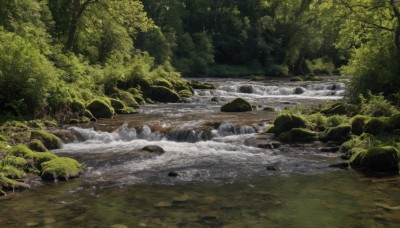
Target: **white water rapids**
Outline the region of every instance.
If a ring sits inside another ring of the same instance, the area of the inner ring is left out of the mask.
[[[196,90],[196,95],[185,104],[159,104],[142,107],[141,115],[124,116],[120,126],[112,131],[93,130],[98,128],[72,127],[68,128],[77,135],[78,141],[64,145],[63,149],[54,152],[75,157],[89,166],[89,172],[85,175],[94,181],[105,181],[120,184],[153,183],[163,183],[172,184],[178,182],[231,180],[256,175],[266,175],[285,174],[293,172],[310,173],[326,169],[332,160],[331,156],[319,154],[316,146],[296,147],[288,145],[273,149],[263,149],[244,143],[269,126],[262,119],[265,114],[260,110],[245,114],[221,114],[218,109],[223,101],[242,96],[256,106],[270,105],[278,110],[284,108],[281,103],[286,101],[298,103],[304,101],[340,99],[344,92],[344,85],[340,83],[285,84],[281,86],[273,85],[264,85],[241,80],[234,80],[226,82],[214,81],[217,86],[217,90]],[[165,153],[158,155],[143,151],[142,148],[155,145],[164,149]],[[101,126],[121,121],[117,118],[114,122],[100,120],[95,126]],[[274,166],[278,171],[267,171],[266,166]],[[168,177],[169,172],[176,172],[178,177]],[[211,101],[212,97],[217,97],[219,102]],[[137,123],[134,127],[129,124],[133,122]],[[212,121],[211,125],[206,125],[207,121]]]

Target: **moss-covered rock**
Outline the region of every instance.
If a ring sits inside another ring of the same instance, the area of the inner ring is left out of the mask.
[[[33,159],[35,157],[35,153],[26,146],[22,144],[20,144],[13,147],[9,150],[9,155],[15,156],[17,157],[21,157],[27,159]]]
[[[294,114],[286,113],[280,113],[276,118],[274,122],[274,126],[270,131],[270,133],[273,133],[278,136],[282,133],[285,132],[289,131],[294,128],[307,128],[309,124],[307,122],[302,116]]]
[[[345,124],[335,127],[333,127],[326,129],[321,140],[326,142],[331,141],[343,142],[347,141],[351,136],[351,133],[352,129],[350,125]]]
[[[26,177],[26,173],[21,170],[13,166],[9,165],[4,165],[6,166],[0,166],[0,172],[6,177],[12,179],[21,179]]]
[[[322,109],[320,112],[326,115],[345,115],[347,113],[346,106],[344,103],[336,103],[328,107]]]
[[[385,132],[386,124],[386,118],[384,117],[374,117],[367,121],[364,128],[364,132],[369,133],[373,135],[376,135],[381,134]]]
[[[41,178],[44,180],[52,181],[57,180],[66,180],[79,177],[84,170],[84,167],[75,160],[70,158],[54,158],[56,159],[42,163],[42,167]]]
[[[393,115],[387,119],[386,123],[386,127],[389,132],[393,132],[400,129],[400,114],[396,114],[394,115]]]
[[[89,121],[96,121],[96,119],[92,113],[88,110],[86,109],[83,114],[83,117],[87,117],[87,118],[91,120]]]
[[[40,171],[42,170],[42,164],[45,162],[47,162],[55,159],[59,157],[58,156],[50,152],[36,152],[34,158],[34,163],[37,169]]]
[[[319,112],[312,114],[307,117],[307,121],[308,120],[312,123],[313,127],[314,128],[319,130],[320,131],[325,130],[328,124],[328,120],[324,115]]]
[[[0,190],[4,189],[5,190],[23,190],[28,189],[31,187],[27,184],[23,183],[7,178],[4,174],[0,173]]]
[[[159,86],[151,86],[149,91],[148,92],[148,97],[152,100],[154,101],[168,103],[168,102],[173,103],[181,101],[181,99],[179,95],[174,91],[165,87]]]
[[[4,158],[5,163],[12,166],[20,168],[23,168],[27,163],[26,159],[22,157],[18,157],[9,155]]]
[[[215,86],[213,84],[209,83],[204,83],[197,81],[194,80],[190,82],[190,86],[194,89],[207,89],[212,90],[210,89],[215,89]]]
[[[352,133],[355,135],[360,135],[364,132],[364,128],[367,120],[368,120],[368,117],[360,115],[355,115],[350,121],[352,128]]]
[[[124,109],[126,106],[124,102],[118,99],[114,99],[112,98],[110,99],[111,105],[114,109],[115,110]]]
[[[82,102],[78,100],[73,100],[71,103],[71,111],[75,113],[82,113],[84,112],[86,108],[83,102]]]
[[[118,93],[112,95],[113,98],[116,98],[121,100],[126,106],[130,107],[139,108],[140,106],[138,102],[136,100],[133,94],[130,93],[126,91],[119,90]]]
[[[350,164],[352,168],[359,169],[364,169],[374,171],[392,171],[399,172],[399,162],[400,154],[398,150],[394,147],[390,146],[384,146],[382,147],[377,147],[371,148],[367,150],[361,150],[354,154],[350,160]]]
[[[193,95],[191,91],[186,89],[184,90],[182,90],[177,93],[182,97],[187,98],[192,96]]]
[[[30,149],[34,151],[41,152],[45,152],[49,151],[47,149],[42,142],[43,141],[41,141],[37,139],[33,139],[29,144],[29,149]]]
[[[62,146],[61,140],[56,136],[50,133],[40,130],[35,130],[31,131],[31,139],[37,139],[41,141],[47,149],[51,150],[56,149],[60,149]]]
[[[236,99],[226,104],[221,107],[221,112],[245,112],[252,111],[253,109],[250,103],[247,101],[241,98],[236,98]]]
[[[86,108],[92,113],[95,118],[112,118],[114,115],[114,109],[104,101],[100,99],[95,99],[90,102],[89,103]]]
[[[157,78],[153,81],[153,85],[158,86],[167,87],[165,88],[173,89],[173,87],[172,83],[167,80],[163,78]]]
[[[282,133],[279,136],[279,140],[283,141],[284,142],[312,142],[318,139],[318,133],[314,131],[308,129],[302,128],[294,128],[290,130]]]

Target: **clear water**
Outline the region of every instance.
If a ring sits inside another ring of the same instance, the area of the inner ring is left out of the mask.
[[[248,143],[273,120],[275,114],[262,111],[263,106],[270,106],[278,110],[298,104],[315,105],[328,100],[341,99],[344,85],[336,82],[322,83],[302,83],[278,82],[263,84],[240,80],[222,81],[214,80],[218,88],[214,90],[200,90],[186,104],[160,104],[144,106],[140,114],[120,116],[112,120],[101,120],[93,124],[74,126],[67,126],[77,134],[80,140],[66,145],[55,153],[74,157],[90,168],[81,178],[65,183],[43,183],[38,179],[32,182],[33,188],[27,192],[10,194],[0,199],[0,227],[22,227],[27,226],[50,227],[395,227],[400,221],[400,179],[396,177],[382,179],[364,177],[352,171],[332,169],[328,165],[341,161],[338,154],[326,154],[319,151],[322,144],[284,145],[275,149],[260,149]],[[259,108],[250,113],[219,113],[219,107],[228,100],[239,96],[245,98]],[[160,156],[145,152],[141,148],[149,145],[161,146],[166,152]],[[169,177],[170,172],[178,173],[178,177]],[[267,166],[275,166],[276,171],[267,170]],[[302,88],[302,94],[296,94],[296,88]],[[210,101],[215,96],[220,102]],[[274,140],[266,136],[266,141]]]

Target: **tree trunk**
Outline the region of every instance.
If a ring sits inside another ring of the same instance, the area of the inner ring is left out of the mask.
[[[79,22],[82,16],[88,5],[92,2],[98,0],[87,0],[82,4],[81,5],[80,0],[74,0],[72,17],[69,25],[68,34],[68,39],[66,44],[66,48],[68,51],[72,51],[74,46],[76,35],[76,33],[78,29]]]

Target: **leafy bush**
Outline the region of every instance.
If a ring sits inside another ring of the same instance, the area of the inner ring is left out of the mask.
[[[366,97],[365,97],[361,95],[360,97],[361,103],[361,109],[360,113],[365,115],[369,115],[375,117],[379,117],[384,116],[388,117],[391,116],[397,112],[394,106],[393,106],[386,100],[382,94],[378,95],[374,95],[369,92],[368,93]]]

